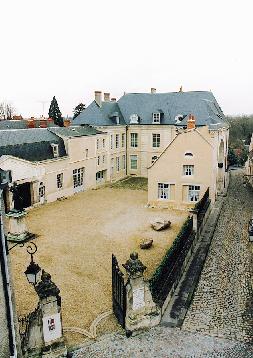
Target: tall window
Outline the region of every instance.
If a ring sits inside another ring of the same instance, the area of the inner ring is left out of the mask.
[[[104,140],[103,138],[102,143],[103,148],[105,148],[105,138]]]
[[[99,148],[99,139],[97,139],[96,146],[98,150]]]
[[[84,168],[80,168],[78,169],[74,169],[73,172],[73,180],[74,188],[84,185],[83,184]]]
[[[194,165],[183,165],[183,175],[187,176],[191,176],[194,175]]]
[[[110,138],[110,146],[112,150],[113,148],[113,135],[111,135]]]
[[[130,139],[131,137],[130,146],[133,147],[138,147],[138,133],[131,133]]]
[[[63,173],[59,173],[61,174],[57,174],[57,188],[60,189],[63,187]]]
[[[166,183],[158,183],[158,199],[164,199],[169,200],[170,198],[169,193],[169,189],[170,185]]]
[[[188,201],[192,202],[196,202],[199,201],[200,191],[200,186],[193,185],[189,185],[188,192]]]
[[[88,158],[88,149],[86,149],[85,152],[85,157]]]
[[[116,134],[115,139],[115,147],[118,148],[119,148],[119,134]]]
[[[97,164],[99,167],[100,163],[100,156],[98,156],[97,159]]]
[[[160,147],[160,134],[154,133],[156,134],[152,134],[152,145],[154,148],[159,147]]]
[[[121,140],[121,144],[123,148],[125,145],[125,133],[122,133]]]
[[[111,174],[115,173],[114,172],[114,158],[111,158]]]
[[[130,155],[130,169],[137,169],[137,155]]]
[[[103,155],[102,159],[103,165],[105,162],[105,155]]]
[[[120,169],[120,158],[118,157],[116,157],[116,169],[118,173]]]
[[[126,166],[126,157],[124,154],[122,157],[122,169],[125,170]]]
[[[159,125],[160,121],[160,113],[153,113],[153,124],[154,124],[158,123]]]

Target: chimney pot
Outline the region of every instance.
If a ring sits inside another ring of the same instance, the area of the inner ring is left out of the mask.
[[[190,114],[189,113],[189,117],[187,121],[187,128],[188,130],[193,129],[197,128],[196,127],[196,120],[194,115]]]
[[[104,93],[104,101],[106,102],[110,101],[110,93]]]
[[[151,88],[151,94],[155,94],[156,92],[156,88]]]
[[[102,101],[102,92],[100,91],[95,91],[95,100],[97,104],[101,107]]]

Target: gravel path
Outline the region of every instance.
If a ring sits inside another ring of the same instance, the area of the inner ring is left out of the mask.
[[[232,173],[228,194],[223,206],[210,248],[209,252],[193,302],[188,312],[183,325],[183,329],[202,332],[216,336],[248,342],[252,341],[253,336],[252,305],[252,256],[248,239],[247,225],[249,220],[253,213],[253,191],[248,187],[243,187],[243,180],[242,171],[238,170]]]

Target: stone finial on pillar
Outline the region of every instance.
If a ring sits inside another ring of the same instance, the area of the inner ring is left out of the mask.
[[[144,280],[143,274],[147,267],[140,261],[138,257],[138,253],[134,252],[130,254],[130,259],[127,260],[125,264],[122,265],[125,269],[129,277],[128,281],[126,285],[126,310],[125,327],[128,334],[140,330],[158,325],[160,322],[161,316],[161,312],[158,306],[153,302],[151,293],[149,287],[149,282]]]
[[[143,276],[143,274],[147,267],[138,259],[138,253],[134,252],[130,254],[130,259],[127,260],[125,264],[121,265],[126,269],[126,271],[131,278],[135,278]]]

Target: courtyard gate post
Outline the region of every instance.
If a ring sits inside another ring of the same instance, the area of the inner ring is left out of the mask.
[[[134,332],[145,328],[149,328],[155,326],[159,324],[161,319],[161,310],[153,301],[149,286],[149,282],[144,280],[143,274],[146,268],[143,264],[138,258],[138,253],[134,252],[130,254],[130,258],[123,266],[125,268],[128,275],[128,280],[126,286],[126,309],[125,328],[128,334],[130,334]]]
[[[51,280],[51,275],[43,270],[40,282],[34,287],[39,297],[39,303],[37,309],[32,313],[29,316],[27,331],[23,340],[23,348],[25,357],[35,357],[39,356],[51,358],[60,356],[62,357],[67,356],[67,350],[64,342],[62,325],[61,308],[61,298],[59,294],[60,292],[59,288]]]

